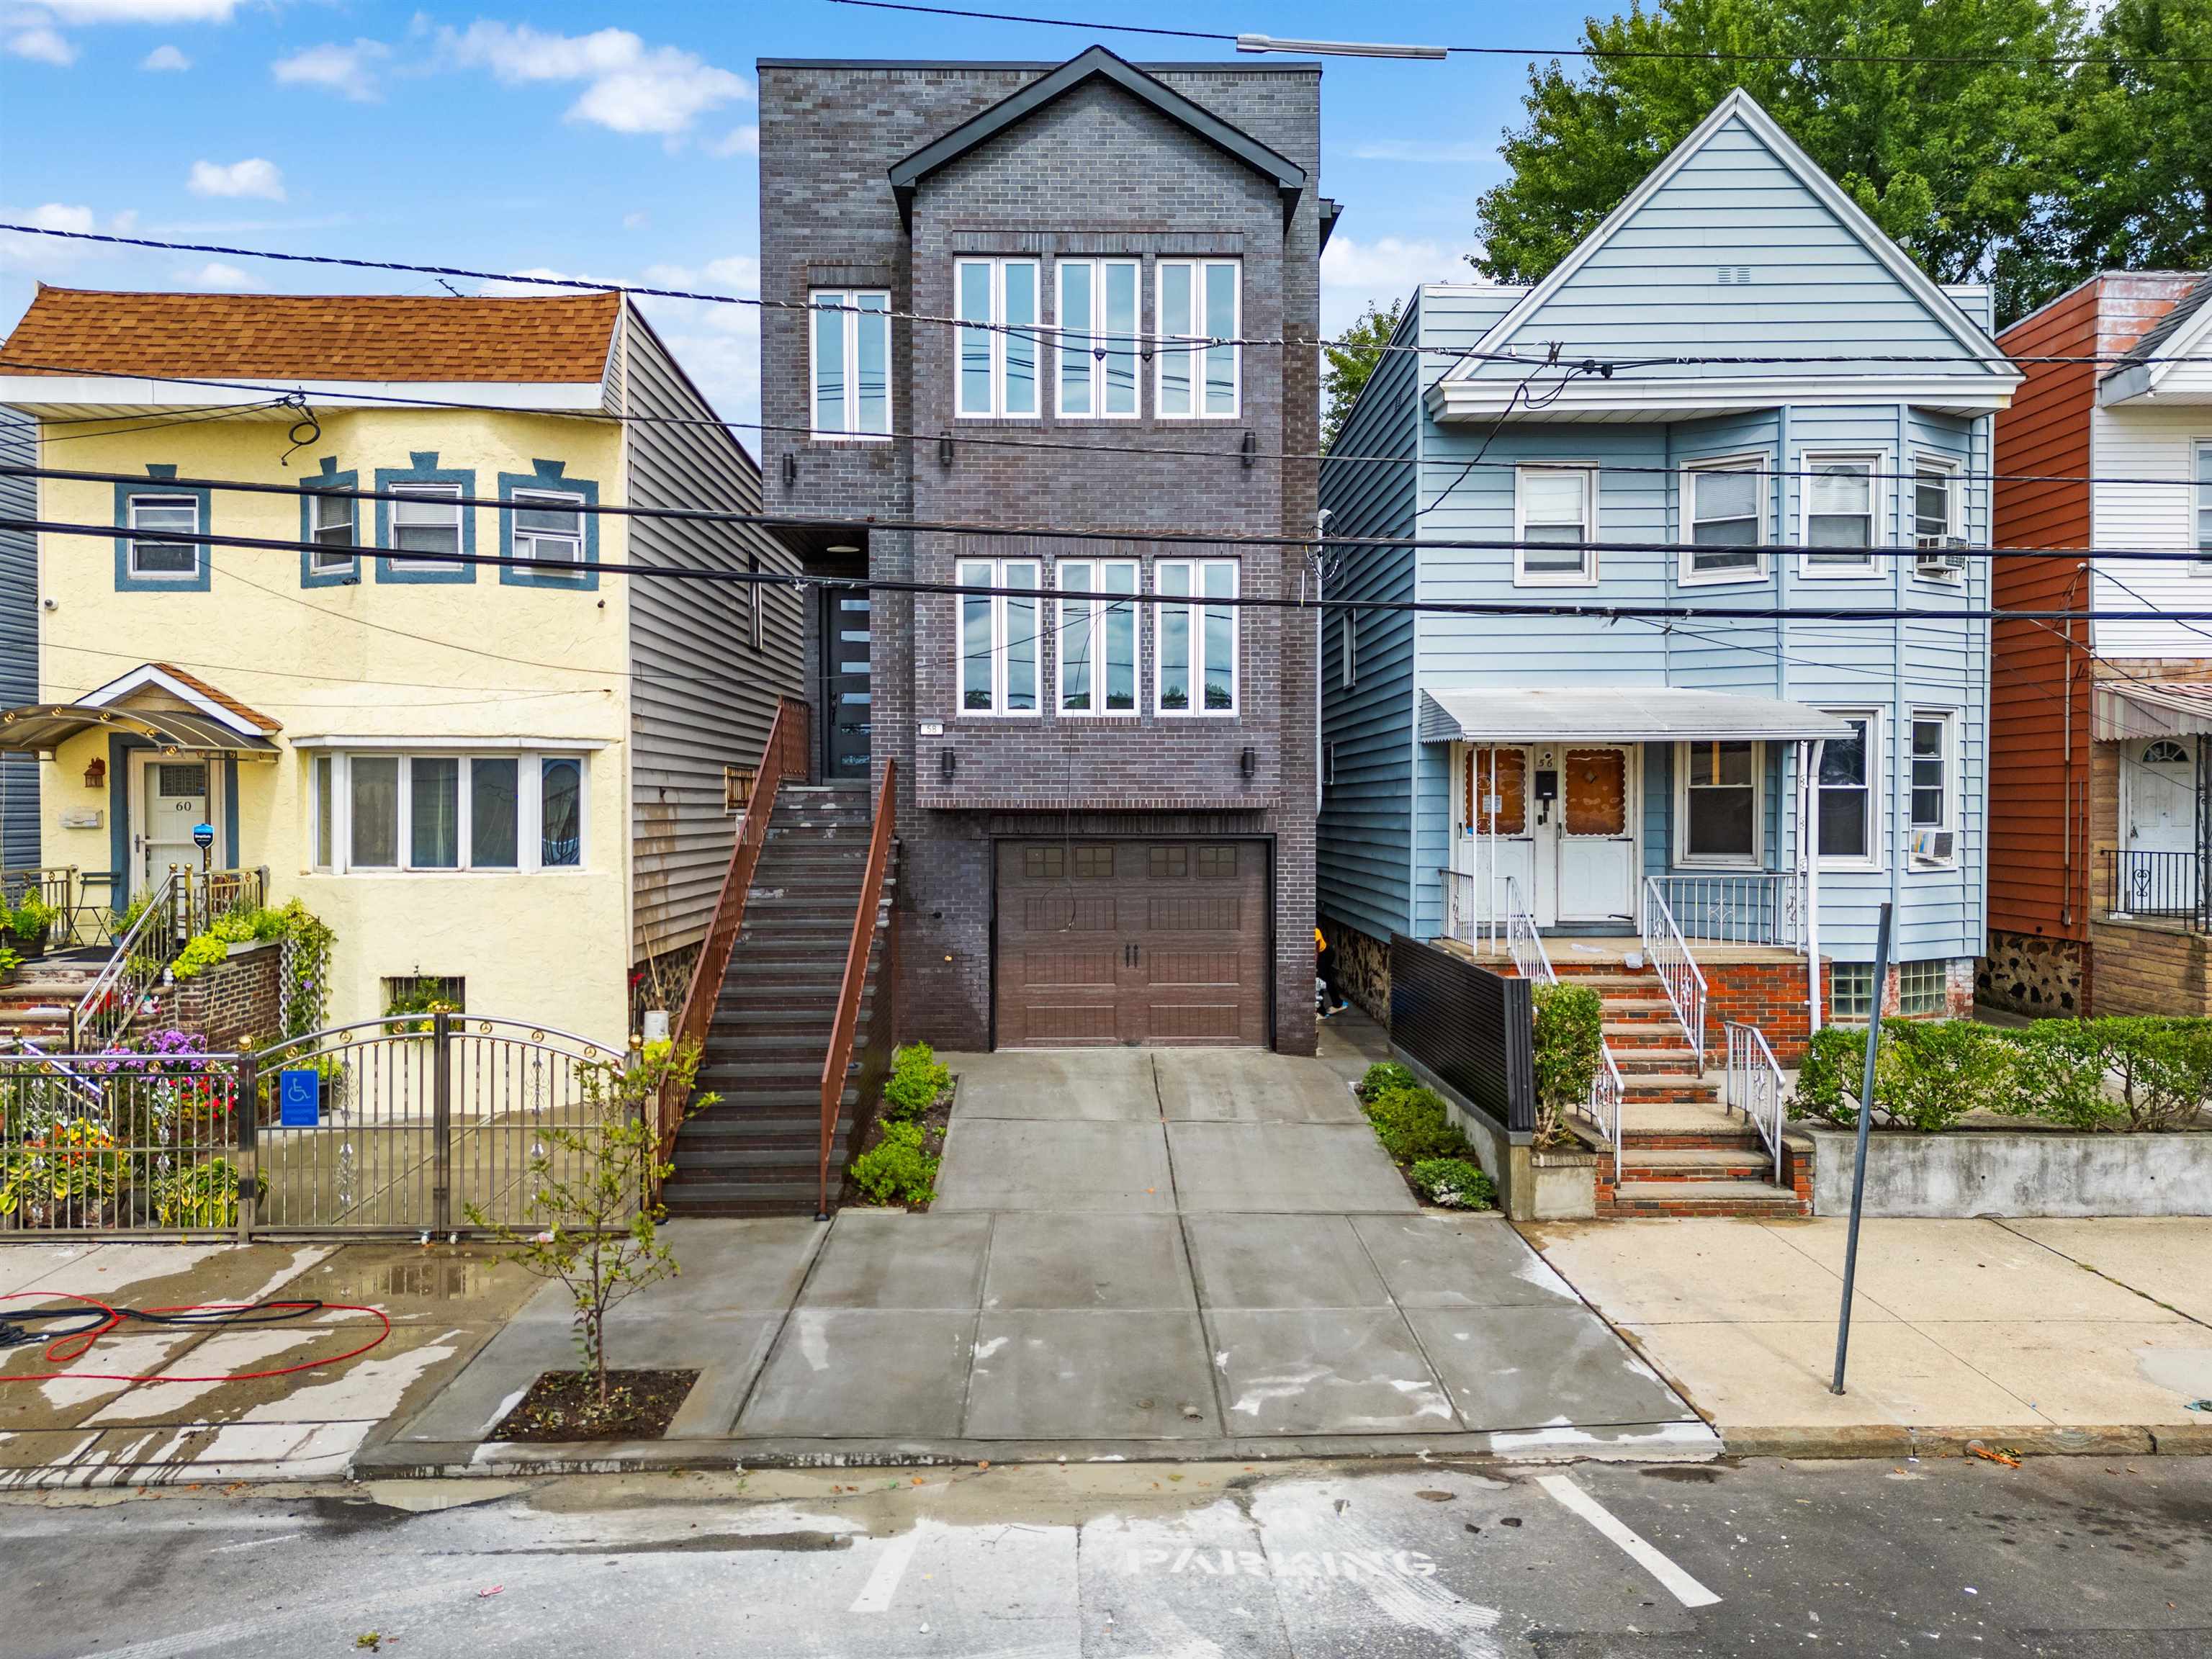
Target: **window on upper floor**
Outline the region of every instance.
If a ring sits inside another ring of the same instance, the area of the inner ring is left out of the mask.
[[[1588,586],[1597,580],[1597,556],[1587,544],[1595,540],[1597,474],[1594,466],[1521,466],[1516,472],[1516,581],[1530,586]]]
[[[551,753],[495,754],[334,752],[316,755],[313,761],[310,842],[316,868],[322,871],[510,872],[580,868],[584,863],[583,756]]]
[[[1766,573],[1759,546],[1766,541],[1765,458],[1753,455],[1697,463],[1683,473],[1683,514],[1691,545],[1681,567],[1680,580],[1692,583],[1758,579]]]
[[[891,431],[890,297],[886,290],[821,289],[811,291],[811,433],[815,438],[885,438]]]
[[[1239,567],[1234,560],[1156,561],[1153,582],[1160,601],[1156,606],[1156,711],[1163,716],[1234,714],[1238,708],[1237,606],[1231,603],[1238,595]]]
[[[2194,448],[2195,471],[2193,545],[2199,556],[2191,568],[2201,574],[2212,570],[2212,439],[2197,442]]]
[[[129,539],[129,573],[132,577],[156,580],[194,581],[200,574],[201,547],[197,542],[158,540],[159,533],[195,535],[201,532],[199,501],[193,495],[132,494],[127,503],[127,528],[149,534]]]
[[[1134,259],[1066,259],[1056,264],[1055,349],[1056,413],[1060,418],[1129,418],[1139,414],[1139,263]]]
[[[1234,343],[1241,334],[1241,263],[1232,259],[1163,260],[1156,264],[1156,411],[1162,418],[1232,418],[1241,413],[1241,348]]]
[[[583,561],[582,496],[572,493],[515,489],[509,498],[514,516],[513,551],[517,557],[580,566]]]
[[[1356,611],[1348,607],[1340,612],[1340,636],[1341,685],[1348,690],[1356,684],[1358,672],[1358,632]]]
[[[463,550],[461,489],[457,483],[393,483],[389,489],[399,498],[390,502],[390,521],[392,546],[388,556],[391,565],[422,570],[456,571],[466,568],[454,557]]]
[[[1139,592],[1139,568],[1135,561],[1059,561],[1054,570],[1059,593],[1056,645],[1059,669],[1059,710],[1067,714],[1133,714],[1137,711],[1138,618],[1133,597]]]
[[[1845,575],[1867,574],[1875,568],[1872,549],[1879,544],[1875,483],[1879,457],[1806,455],[1802,470],[1804,571],[1808,575]]]
[[[1678,745],[1678,863],[1758,867],[1762,818],[1763,744],[1743,741],[1701,741]]]
[[[1966,566],[1960,469],[1955,463],[1939,458],[1916,458],[1913,478],[1913,530],[1916,551],[1915,574],[1923,579],[1956,582],[1963,580]]]
[[[1041,641],[1038,624],[1042,601],[1033,594],[1039,586],[1040,564],[1031,560],[963,560],[958,564],[958,585],[980,592],[961,593],[958,601],[958,679],[961,714],[1033,716],[1040,711]],[[1029,591],[1012,594],[992,591],[1009,588]]]
[[[1845,738],[1830,738],[1823,744],[1820,765],[1819,848],[1823,865],[1871,868],[1880,866],[1876,823],[1877,794],[1875,785],[1881,772],[1877,752],[1880,714],[1871,709],[1828,709],[1851,727],[1851,734]]]
[[[963,325],[956,330],[956,415],[969,418],[1034,418],[1040,413],[1039,264],[1034,258],[961,258],[955,263],[955,314]]]
[[[343,575],[354,570],[357,542],[357,505],[355,499],[325,489],[309,493],[310,538],[313,546],[308,556],[309,573],[317,575]]]

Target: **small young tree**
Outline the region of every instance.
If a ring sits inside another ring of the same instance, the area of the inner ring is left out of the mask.
[[[1534,1058],[1538,1111],[1534,1143],[1540,1148],[1559,1145],[1568,1139],[1565,1117],[1584,1108],[1602,1062],[1602,1001],[1596,993],[1586,986],[1560,982],[1537,988],[1534,994]]]
[[[665,1087],[677,1099],[688,1099],[701,1054],[696,1043],[679,1049],[666,1041],[647,1045],[634,1063],[586,1062],[578,1066],[583,1110],[580,1126],[545,1127],[527,1166],[528,1189],[520,1226],[494,1220],[474,1201],[464,1206],[470,1222],[509,1247],[505,1259],[566,1287],[574,1304],[573,1325],[584,1369],[596,1382],[598,1417],[614,1416],[618,1396],[610,1385],[605,1327],[609,1312],[634,1291],[680,1271],[658,1229],[666,1212],[653,1194],[674,1166],[665,1162],[658,1108]],[[717,1098],[710,1094],[691,1100],[690,1109],[702,1109]]]

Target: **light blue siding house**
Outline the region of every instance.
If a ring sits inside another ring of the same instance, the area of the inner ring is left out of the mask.
[[[1936,285],[1741,91],[1725,100],[1585,241],[1536,286],[1427,285],[1411,299],[1387,357],[1370,380],[1321,473],[1328,535],[1412,540],[1345,551],[1328,597],[1372,604],[1327,619],[1322,646],[1325,786],[1319,830],[1318,908],[1355,990],[1377,991],[1382,944],[1397,932],[1489,945],[1510,923],[1572,951],[1698,956],[1719,1014],[1756,1019],[1786,1059],[1825,1018],[1864,1015],[1880,902],[1897,907],[1892,1009],[1935,1012],[1967,1000],[1984,932],[1984,761],[1989,698],[1988,563],[1962,550],[1988,545],[1991,421],[2021,378],[1992,341],[1987,290]],[[1514,616],[1388,609],[1409,599],[1524,607]],[[1818,998],[1808,961],[1828,960],[1833,983]],[[1673,617],[1602,614],[1613,606],[1685,610]]]

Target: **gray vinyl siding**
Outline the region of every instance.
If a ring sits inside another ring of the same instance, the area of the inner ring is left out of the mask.
[[[730,853],[736,819],[724,810],[724,766],[757,766],[779,696],[799,692],[802,646],[802,590],[770,587],[763,596],[763,647],[750,645],[747,587],[741,584],[632,578],[629,591],[634,954],[641,960],[687,946],[704,935]],[[697,506],[755,514],[763,509],[759,469],[746,448],[723,427],[634,421],[625,429],[627,500],[634,506]],[[756,555],[763,571],[797,572],[797,556],[757,526],[631,518],[628,547],[632,562],[744,570]],[[627,413],[712,421],[712,409],[634,309],[624,318],[621,406]]]
[[[35,538],[30,532],[0,529],[0,706],[35,702],[38,694],[37,570]],[[10,869],[34,866],[40,863],[40,763],[33,755],[0,756],[0,864]],[[33,465],[36,456],[35,422],[12,410],[0,410],[0,460]],[[0,476],[0,515],[28,520],[36,516],[36,482],[22,476]]]

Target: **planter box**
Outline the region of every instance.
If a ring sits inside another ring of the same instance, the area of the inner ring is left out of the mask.
[[[1954,1130],[1930,1134],[1875,1130],[1870,1139],[1863,1213],[1869,1216],[1912,1218],[2212,1216],[2212,1133],[2083,1133],[2062,1131]],[[1799,1123],[1790,1126],[1816,1143],[1813,1188],[1815,1215],[1849,1214],[1855,1138],[1850,1131]]]

